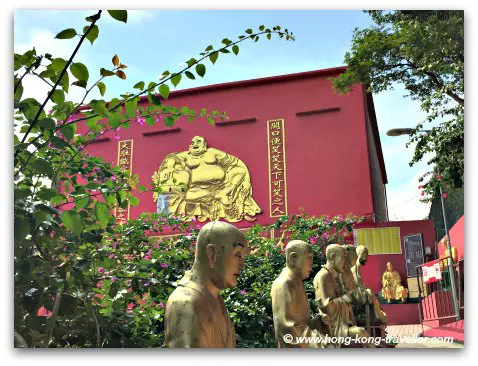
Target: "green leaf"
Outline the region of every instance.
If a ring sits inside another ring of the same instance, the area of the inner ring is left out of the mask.
[[[82,209],[87,205],[89,201],[89,197],[87,195],[86,197],[80,198],[76,197],[75,200],[75,207],[78,211]]]
[[[138,89],[140,90],[143,90],[145,85],[146,84],[142,81],[140,82],[139,82],[132,87]]]
[[[40,190],[37,195],[40,199],[44,200],[49,201],[54,197],[58,195],[58,193],[57,189],[53,188],[44,188]]]
[[[57,148],[61,149],[64,148],[71,147],[69,143],[63,139],[60,138],[56,136],[52,136],[51,139],[52,144]]]
[[[101,68],[100,71],[100,75],[105,77],[110,76],[116,75],[115,74],[115,73],[109,70],[104,69],[106,68]]]
[[[138,206],[139,202],[139,198],[135,197],[131,197],[129,200],[129,203],[133,206]]]
[[[198,64],[196,67],[196,72],[199,76],[204,77],[204,76],[206,72],[206,68],[204,64]]]
[[[108,225],[110,217],[112,216],[107,205],[106,204],[101,202],[97,202],[95,205],[95,212],[99,222],[102,228],[104,228]]]
[[[185,71],[186,78],[187,77],[190,79],[194,80],[195,78],[194,74],[189,71]]]
[[[112,282],[109,292],[109,296],[111,299],[115,298],[118,292],[119,286],[118,282],[114,282],[113,284]]]
[[[68,93],[69,89],[69,77],[68,72],[65,72],[62,77],[60,84],[65,92],[66,93]]]
[[[161,96],[165,99],[167,99],[170,93],[170,89],[168,85],[166,84],[161,84],[158,89],[159,92]]]
[[[61,72],[65,67],[67,63],[67,61],[62,58],[57,58],[53,59],[49,66],[52,69],[57,72]]]
[[[137,103],[138,103],[137,99],[132,99],[125,104],[125,115],[131,118],[135,118],[136,117]]]
[[[46,160],[40,158],[35,160],[29,164],[35,171],[46,175],[50,177],[54,177],[54,172],[50,162]]]
[[[98,81],[97,86],[99,90],[101,95],[104,96],[106,89],[106,87],[104,83],[103,82],[99,82]]]
[[[57,205],[67,201],[64,195],[60,194],[55,195],[57,196],[52,197],[50,201],[52,205]]]
[[[40,103],[36,100],[32,98],[29,98],[22,100],[18,105],[19,110],[23,113],[27,120],[32,121],[35,117],[41,107]],[[40,114],[40,119],[46,118],[46,113],[42,110]]]
[[[245,33],[250,34],[254,33],[253,32],[252,29],[247,29],[245,32]]]
[[[84,80],[78,80],[74,82],[73,81],[72,85],[84,88],[86,88],[87,84],[88,83]]]
[[[114,129],[115,129],[121,125],[122,119],[122,114],[118,111],[111,113],[108,119],[108,122],[110,126]]]
[[[69,140],[73,138],[75,133],[75,129],[74,124],[69,124],[61,127],[60,130],[67,139]]]
[[[212,63],[212,64],[216,64],[215,63],[219,55],[219,54],[217,51],[213,53],[209,56],[209,58]]]
[[[73,232],[76,236],[80,236],[83,226],[80,215],[75,211],[70,211],[72,210],[68,211],[64,211],[61,216],[62,217],[62,221],[65,227]]]
[[[72,28],[70,28],[62,31],[55,36],[55,39],[70,39],[76,36],[77,34],[76,30]]]
[[[51,96],[51,100],[56,104],[60,104],[64,102],[65,100],[65,96],[64,91],[59,89],[55,89]]]
[[[86,37],[91,43],[92,45],[97,38],[99,34],[99,27],[95,24],[91,29]],[[83,33],[84,35],[89,27],[89,26],[85,26],[83,29]]]
[[[172,84],[176,87],[179,83],[182,77],[182,75],[180,74],[175,74],[175,75],[171,77],[171,80],[170,78]]]
[[[15,217],[14,224],[14,240],[16,241],[20,241],[20,242],[24,241],[26,237],[30,232],[30,225],[28,221],[21,218],[19,218]]]
[[[164,121],[165,125],[170,127],[174,125],[174,119],[170,116],[166,116],[164,119]]]
[[[155,119],[153,117],[149,116],[147,117],[146,118],[146,123],[151,126],[154,126],[155,124]]]
[[[236,55],[238,55],[239,51],[239,49],[238,45],[234,45],[232,48],[233,53]]]
[[[263,26],[262,24],[259,28],[260,31],[263,31],[265,28],[264,24]]]
[[[95,100],[90,101],[90,105],[94,112],[98,114],[99,116],[104,117],[108,117],[110,114],[106,106],[106,102],[103,100],[99,100],[93,99]]]
[[[148,100],[151,104],[160,106],[161,104],[161,102],[159,98],[155,95],[151,93],[149,93],[148,96]]]
[[[73,76],[79,80],[83,80],[87,82],[89,78],[89,73],[87,68],[84,64],[77,62],[79,63],[74,63],[70,65],[70,71],[73,75]]]
[[[16,91],[15,92],[14,99],[18,101],[20,100],[23,94],[24,89],[22,84],[21,82],[18,86]]]
[[[108,10],[109,15],[115,19],[116,20],[121,21],[127,23],[127,11],[125,10]]]
[[[90,182],[87,184],[86,184],[84,188],[86,189],[95,190],[99,188],[101,186],[98,183]]]
[[[268,40],[272,39],[271,38],[271,34],[269,32],[267,35]]]
[[[55,128],[56,126],[56,124],[54,120],[50,118],[46,118],[38,121],[37,124],[38,127],[48,130],[51,130]]]

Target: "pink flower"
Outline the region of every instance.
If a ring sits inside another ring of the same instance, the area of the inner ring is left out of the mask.
[[[419,184],[418,189],[422,189],[423,187],[424,186],[420,185]]]
[[[446,199],[447,198],[447,194],[445,191],[442,195],[442,197]]]
[[[109,178],[113,181],[117,179],[116,178],[115,176],[111,176],[111,178]]]
[[[110,253],[109,256],[110,259],[114,259],[115,257],[114,253]]]
[[[159,305],[161,308],[165,308],[165,306],[161,300],[159,303]]]
[[[144,125],[146,120],[145,119],[144,117],[137,117],[136,119],[136,123],[140,125],[141,126],[143,126]]]
[[[113,284],[116,280],[116,278],[115,277],[111,277],[111,281]]]
[[[135,304],[134,303],[130,303],[130,305],[129,303],[127,307],[128,309],[129,310],[130,310],[134,308],[135,306]]]
[[[128,288],[127,291],[129,293],[133,291],[132,288]]]
[[[103,282],[101,281],[99,281],[96,285],[97,288],[101,288],[103,286]]]
[[[103,273],[104,272],[104,268],[103,267],[99,267],[98,270],[99,273]]]
[[[421,196],[424,196],[425,194],[425,192],[423,190],[421,193]]]
[[[168,266],[168,264],[166,263],[161,263],[161,267],[163,268],[167,268]]]
[[[239,292],[243,295],[246,295],[248,293],[244,290],[242,290]]]

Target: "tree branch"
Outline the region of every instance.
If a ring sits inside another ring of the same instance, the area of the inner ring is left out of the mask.
[[[72,62],[82,44],[91,30],[94,26],[96,22],[100,17],[102,10],[100,10],[96,15],[94,21],[90,25],[86,32],[84,33],[82,37],[62,71],[59,76],[57,81],[53,87],[48,94],[45,100],[39,109],[36,115],[32,121],[29,127],[21,141],[21,143],[24,143],[27,137],[35,125],[41,113],[44,109],[47,103],[51,98],[54,92],[61,81],[68,68]]]

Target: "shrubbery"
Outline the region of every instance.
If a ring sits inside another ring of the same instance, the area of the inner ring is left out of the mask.
[[[175,218],[154,214],[144,214],[139,218],[115,227],[114,231],[104,233],[99,240],[76,248],[66,249],[64,255],[70,257],[75,269],[65,280],[65,285],[56,315],[54,309],[54,301],[30,303],[32,307],[25,318],[17,323],[17,329],[31,346],[38,346],[49,330],[53,329],[50,347],[164,347],[164,314],[166,301],[185,271],[191,267],[194,259],[195,242],[200,226],[189,218]],[[312,279],[324,262],[324,248],[328,243],[343,242],[350,236],[353,224],[361,220],[357,217],[316,217],[303,214],[298,216],[282,217],[274,225],[266,226],[256,225],[244,232],[251,246],[251,252],[246,261],[246,268],[242,273],[236,288],[224,290],[222,295],[236,329],[238,347],[275,347],[270,292],[272,282],[284,267],[285,259],[284,253],[285,243],[295,239],[301,239],[312,243],[314,250],[314,265],[311,277],[305,284],[314,310]],[[53,316],[47,317],[34,315],[34,307],[40,305],[53,312]],[[25,297],[16,311],[26,310],[25,305],[31,298]],[[271,237],[271,230],[282,233],[281,238]],[[174,236],[161,236],[165,230],[176,232]],[[46,299],[44,295],[37,299]],[[55,322],[52,329],[52,317]]]

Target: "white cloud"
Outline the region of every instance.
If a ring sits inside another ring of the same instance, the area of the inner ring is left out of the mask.
[[[422,173],[419,173],[414,176],[404,184],[397,186],[387,188],[387,196],[389,215],[389,219],[392,221],[415,220],[422,220],[428,216],[431,204],[420,202],[421,197],[421,190],[417,187],[423,183],[417,182]]]

